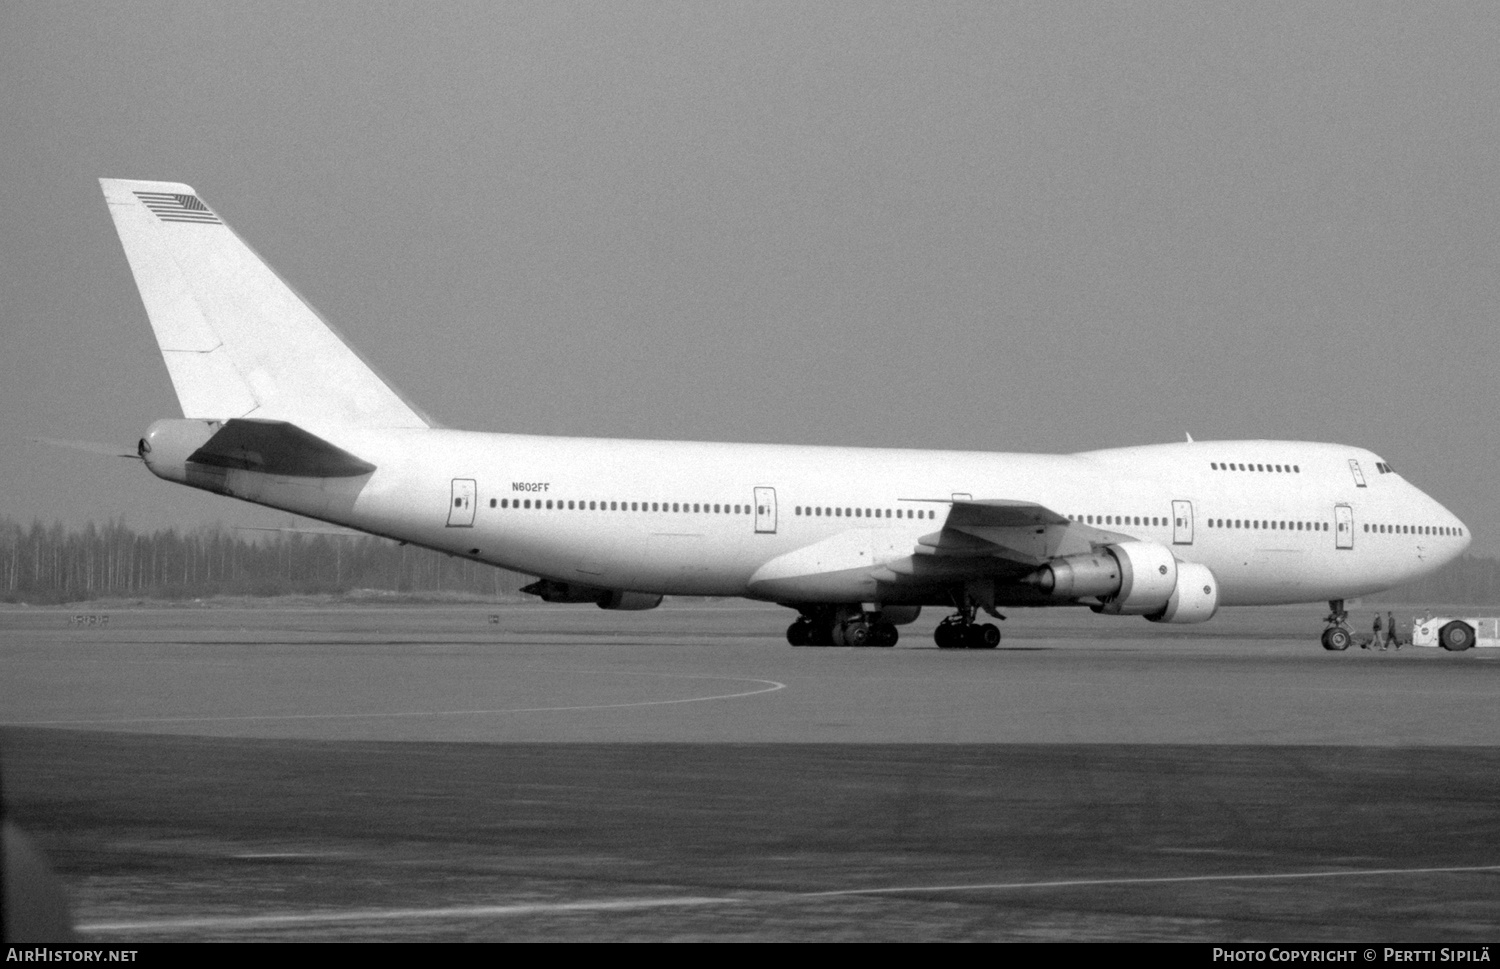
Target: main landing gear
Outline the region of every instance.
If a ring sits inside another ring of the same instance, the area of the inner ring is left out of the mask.
[[[960,605],[958,613],[942,620],[934,630],[934,640],[940,649],[992,649],[997,647],[1002,639],[1000,629],[993,623],[975,623],[975,604],[967,601]],[[998,618],[1005,618],[987,606],[985,610]]]
[[[1321,636],[1321,644],[1327,651],[1344,651],[1353,643],[1353,632],[1347,622],[1348,614],[1344,607],[1344,599],[1329,600],[1330,614],[1324,619],[1327,626]]]
[[[997,647],[1001,640],[999,627],[992,623],[964,623],[955,616],[941,621],[934,631],[934,640],[939,648],[950,649],[957,648],[980,649],[992,649]]]
[[[789,644],[795,646],[894,647],[899,637],[896,626],[888,622],[874,621],[860,613],[854,616],[821,620],[806,616],[800,618],[789,626],[786,633]]]

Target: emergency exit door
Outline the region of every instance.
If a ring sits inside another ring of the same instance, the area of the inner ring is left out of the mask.
[[[754,487],[755,507],[755,532],[759,534],[775,534],[777,530],[776,497],[773,487]]]
[[[452,479],[452,494],[447,523],[447,527],[472,527],[475,515],[474,501],[476,492],[476,481],[472,479]]]
[[[1191,545],[1193,541],[1193,509],[1191,501],[1185,500],[1176,500],[1172,501],[1174,523],[1173,530],[1173,543],[1181,545]]]

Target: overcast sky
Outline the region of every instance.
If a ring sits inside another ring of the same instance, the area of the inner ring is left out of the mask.
[[[289,516],[160,483],[138,464],[24,444],[27,434],[132,444],[152,419],[180,414],[95,179],[101,176],[187,181],[408,396],[449,427],[534,433],[1063,452],[1197,437],[1331,440],[1372,448],[1475,528],[1477,552],[1500,554],[1500,509],[1493,498],[1500,296],[1500,4],[1031,4],[717,3],[194,3],[0,3],[0,334],[0,516],[76,523],[122,516],[133,526],[285,523]]]

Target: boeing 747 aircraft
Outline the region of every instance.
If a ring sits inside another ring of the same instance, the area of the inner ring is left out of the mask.
[[[1368,450],[1335,444],[1266,440],[1188,442],[1059,455],[563,438],[440,428],[384,381],[185,184],[103,179],[102,188],[184,415],[152,423],[137,447],[146,467],[163,479],[540,577],[524,590],[549,602],[593,602],[606,609],[652,609],[667,595],[735,596],[780,603],[800,614],[786,632],[792,645],[890,646],[925,605],[953,611],[935,630],[941,648],[997,646],[1000,629],[975,617],[1015,606],[1085,605],[1097,612],[1171,623],[1203,623],[1222,606],[1330,601],[1324,647],[1349,646],[1343,601],[1415,579],[1451,561],[1471,543],[1464,524]]]

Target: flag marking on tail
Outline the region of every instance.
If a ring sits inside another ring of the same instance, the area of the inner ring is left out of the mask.
[[[133,193],[163,222],[185,222],[221,225],[222,223],[197,196],[171,193],[137,191]]]

